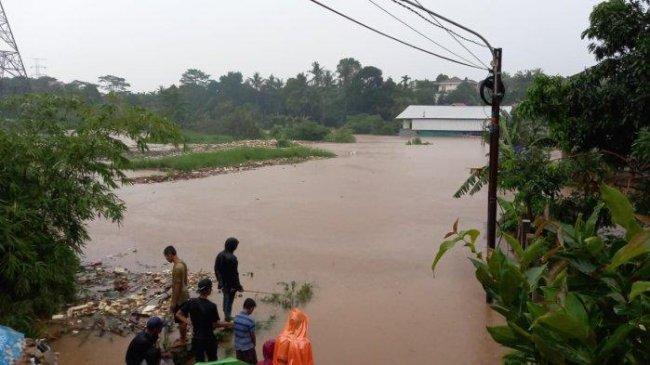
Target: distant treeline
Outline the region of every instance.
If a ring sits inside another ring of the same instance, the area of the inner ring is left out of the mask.
[[[239,138],[258,137],[261,129],[267,130],[300,120],[310,121],[329,127],[341,127],[351,122],[350,126],[356,133],[393,134],[398,127],[389,124],[405,107],[412,104],[445,105],[456,103],[479,106],[480,102],[475,85],[465,82],[449,93],[438,93],[437,81],[449,80],[449,76],[440,73],[435,80],[413,80],[407,76],[402,76],[398,82],[384,76],[378,67],[364,66],[354,58],[344,58],[339,61],[335,71],[325,69],[316,61],[308,72],[283,80],[271,75],[265,79],[258,73],[247,79],[239,72],[230,72],[215,79],[198,69],[189,69],[182,75],[178,85],[162,87],[152,92],[129,92],[130,84],[123,78],[111,75],[100,76],[97,84],[77,81],[66,84],[49,77],[30,80],[29,86],[25,79],[2,79],[0,86],[0,97],[29,92],[39,92],[78,96],[92,103],[102,103],[108,93],[118,96],[125,102],[135,106],[141,106],[167,117],[179,124],[183,128],[201,132],[225,134]],[[521,100],[527,87],[539,70],[532,70],[503,76],[508,90],[505,103],[512,104]]]

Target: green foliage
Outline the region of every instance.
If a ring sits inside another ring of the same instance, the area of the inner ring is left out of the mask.
[[[212,168],[236,166],[254,161],[261,161],[284,158],[295,159],[303,159],[311,157],[332,157],[335,155],[328,151],[300,146],[283,148],[243,147],[207,152],[192,152],[179,155],[157,158],[144,158],[131,161],[129,167],[133,169],[169,169],[181,171],[193,171],[206,168]]]
[[[603,204],[598,205],[586,221],[579,216],[572,225],[541,217],[534,222],[538,233],[527,248],[510,236],[504,234],[504,239],[511,249],[513,254],[507,255],[499,247],[485,258],[474,247],[478,231],[457,231],[457,222],[440,247],[433,264],[434,269],[445,252],[458,242],[464,242],[474,257],[470,259],[476,270],[476,277],[493,301],[491,307],[505,318],[506,325],[487,328],[494,341],[515,350],[504,357],[504,362],[511,364],[641,364],[650,362],[650,354],[647,350],[650,306],[650,228],[637,219],[630,201],[616,189],[603,185],[602,190]],[[619,235],[603,234],[598,223],[603,205],[625,234]]]
[[[349,116],[346,121],[345,127],[351,129],[356,134],[388,135],[396,135],[399,130],[399,123],[394,121],[385,121],[380,115],[376,115],[358,114],[360,115]]]
[[[334,129],[325,137],[325,141],[337,143],[353,143],[357,141],[351,130],[346,128],[341,128],[339,129]]]
[[[290,282],[279,282],[278,285],[282,287],[282,293],[275,293],[262,298],[263,302],[275,304],[280,306],[285,309],[303,306],[313,299],[314,291],[313,284],[308,282],[303,283],[299,285],[295,280]]]
[[[88,237],[85,222],[99,216],[115,222],[120,222],[125,206],[112,191],[127,180],[122,170],[128,162],[124,157],[129,148],[116,136],[125,135],[135,140],[142,150],[146,149],[146,143],[152,139],[180,141],[180,133],[174,125],[142,109],[112,104],[92,106],[74,99],[44,95],[26,95],[3,100],[0,106],[0,158],[3,162],[0,172],[0,246],[0,322],[32,335],[37,335],[36,318],[50,316],[75,294],[74,276],[78,268],[78,255]]]
[[[437,86],[433,80],[414,80],[405,74],[398,84],[376,67],[364,65],[354,58],[344,58],[339,61],[335,70],[329,70],[318,62],[312,62],[309,72],[302,72],[283,81],[271,74],[265,77],[256,72],[247,78],[239,72],[229,72],[223,75],[212,77],[199,69],[191,68],[182,74],[177,84],[145,92],[130,92],[128,82],[122,77],[110,75],[102,76],[99,81],[101,89],[109,94],[120,94],[129,104],[144,107],[170,119],[186,129],[213,134],[234,133],[235,138],[252,138],[256,135],[253,126],[269,129],[278,124],[273,121],[279,116],[309,119],[321,125],[338,128],[350,117],[362,114],[376,116],[387,122],[377,121],[376,125],[362,132],[351,126],[355,133],[385,135],[395,135],[399,129],[399,124],[391,120],[409,105],[434,105]],[[98,86],[86,82],[76,81],[66,84],[48,76],[37,79],[5,78],[0,86],[0,97],[31,92],[44,92],[60,95],[74,95],[92,103],[101,103],[108,97],[99,93]],[[523,90],[530,81],[530,72],[523,72],[504,78],[510,92],[506,96],[509,103],[518,101],[522,94],[518,90]],[[473,105],[477,103],[477,91],[470,85],[468,89],[464,84],[453,98],[455,102]],[[250,121],[245,114],[252,113],[254,124]],[[235,124],[243,121],[247,125],[241,128]],[[245,108],[245,113],[238,109]]]
[[[582,36],[591,40],[589,48],[595,55],[598,64],[570,78],[540,76],[536,78],[520,108],[528,116],[545,118],[548,122],[551,134],[558,142],[560,147],[567,152],[584,152],[596,148],[613,152],[626,157],[630,152],[630,147],[642,128],[649,126],[650,96],[646,88],[650,81],[650,67],[647,61],[650,57],[649,32],[648,2],[635,0],[609,0],[596,5],[590,16],[590,24]]]
[[[512,193],[514,197],[512,204],[523,212],[522,217],[531,219],[542,213],[546,206],[556,201],[563,187],[567,185],[572,178],[571,169],[566,165],[570,162],[552,159],[552,142],[546,136],[546,131],[542,123],[522,118],[515,114],[511,116],[503,115],[501,123],[502,134],[500,144],[499,189],[505,193]],[[481,190],[487,182],[489,172],[488,165],[479,169],[474,170],[453,196],[457,198],[467,194],[472,195]],[[511,227],[514,222],[505,222],[508,216],[504,215],[502,221],[502,230],[506,226]]]
[[[316,123],[310,120],[301,118],[292,118],[287,121],[287,124],[281,125],[276,125],[271,131],[271,136],[277,139],[301,140],[310,141],[323,141],[330,132],[329,128]]]

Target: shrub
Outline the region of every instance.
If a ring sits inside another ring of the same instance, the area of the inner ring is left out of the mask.
[[[295,144],[290,141],[286,139],[278,139],[276,142],[276,147],[279,148],[286,148],[291,147]]]
[[[426,141],[421,141],[423,140],[419,137],[416,137],[406,142],[406,145],[429,145],[430,143]]]
[[[271,130],[271,134],[274,138],[279,139],[301,140],[312,141],[320,141],[324,140],[325,136],[330,132],[328,128],[312,121],[308,119],[298,118],[288,120],[288,124],[282,125],[277,125]]]
[[[148,139],[180,141],[180,133],[174,125],[142,109],[111,105],[91,106],[73,99],[42,95],[28,95],[3,100],[0,106],[0,159],[2,163],[0,170],[0,290],[0,323],[8,325],[31,336],[37,335],[36,318],[49,317],[75,294],[74,275],[78,269],[78,254],[88,238],[85,222],[99,216],[115,222],[120,222],[125,206],[111,190],[127,180],[121,169],[127,162],[123,156],[129,148],[114,135],[124,134],[136,140],[141,149],[145,149]],[[70,133],[71,120],[78,128]]]
[[[353,143],[357,141],[351,130],[346,128],[341,128],[333,130],[326,136],[325,140],[329,142],[340,143]]]
[[[352,130],[356,134],[390,135],[395,135],[399,130],[399,123],[392,121],[384,121],[381,116],[375,115],[359,114],[361,115],[349,116],[344,126],[344,127]]]
[[[480,232],[476,230],[456,231],[457,223],[440,247],[432,266],[433,270],[445,252],[462,242],[474,256],[471,260],[476,269],[476,277],[493,301],[491,307],[505,318],[506,324],[487,328],[494,341],[515,350],[504,357],[505,364],[641,364],[650,362],[650,353],[647,351],[650,305],[650,229],[647,225],[648,217],[642,217],[644,224],[636,218],[631,202],[616,189],[605,185],[600,189],[603,203],[599,204],[586,221],[579,217],[572,225],[541,217],[535,222],[537,233],[529,246],[524,248],[513,236],[503,234],[504,240],[513,251],[512,259],[498,248],[485,259],[475,246]],[[602,206],[607,206],[612,219],[622,230],[620,234],[606,233],[597,226]]]

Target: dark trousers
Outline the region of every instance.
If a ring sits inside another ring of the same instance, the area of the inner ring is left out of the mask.
[[[223,298],[223,308],[224,316],[226,320],[230,320],[232,317],[232,308],[233,304],[236,294],[237,293],[235,289],[228,289],[224,288],[223,290],[222,288]]]
[[[198,339],[194,338],[192,341],[192,349],[194,353],[196,362],[215,361],[217,360],[217,342],[215,338],[209,339]]]
[[[237,350],[236,355],[237,359],[246,363],[255,365],[258,361],[257,360],[256,350],[257,349],[253,348],[248,350],[242,351]]]

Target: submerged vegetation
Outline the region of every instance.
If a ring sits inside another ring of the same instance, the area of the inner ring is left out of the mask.
[[[266,303],[270,303],[278,305],[286,309],[303,306],[313,299],[313,284],[306,282],[299,285],[295,280],[290,282],[281,282],[277,284],[282,287],[282,293],[274,293],[263,298],[262,301]]]
[[[427,145],[431,144],[427,141],[423,141],[420,137],[415,137],[406,142],[406,145]]]
[[[357,141],[351,130],[346,128],[341,128],[333,130],[325,137],[325,141],[337,143],[353,143]]]
[[[291,159],[300,160],[312,157],[334,157],[335,155],[329,151],[301,146],[292,146],[281,148],[247,147],[240,147],[223,150],[204,152],[192,152],[179,155],[157,158],[144,158],[132,160],[128,167],[132,169],[170,169],[180,171],[191,171],[208,168],[212,168],[236,166],[249,162],[262,161],[277,159]]]

